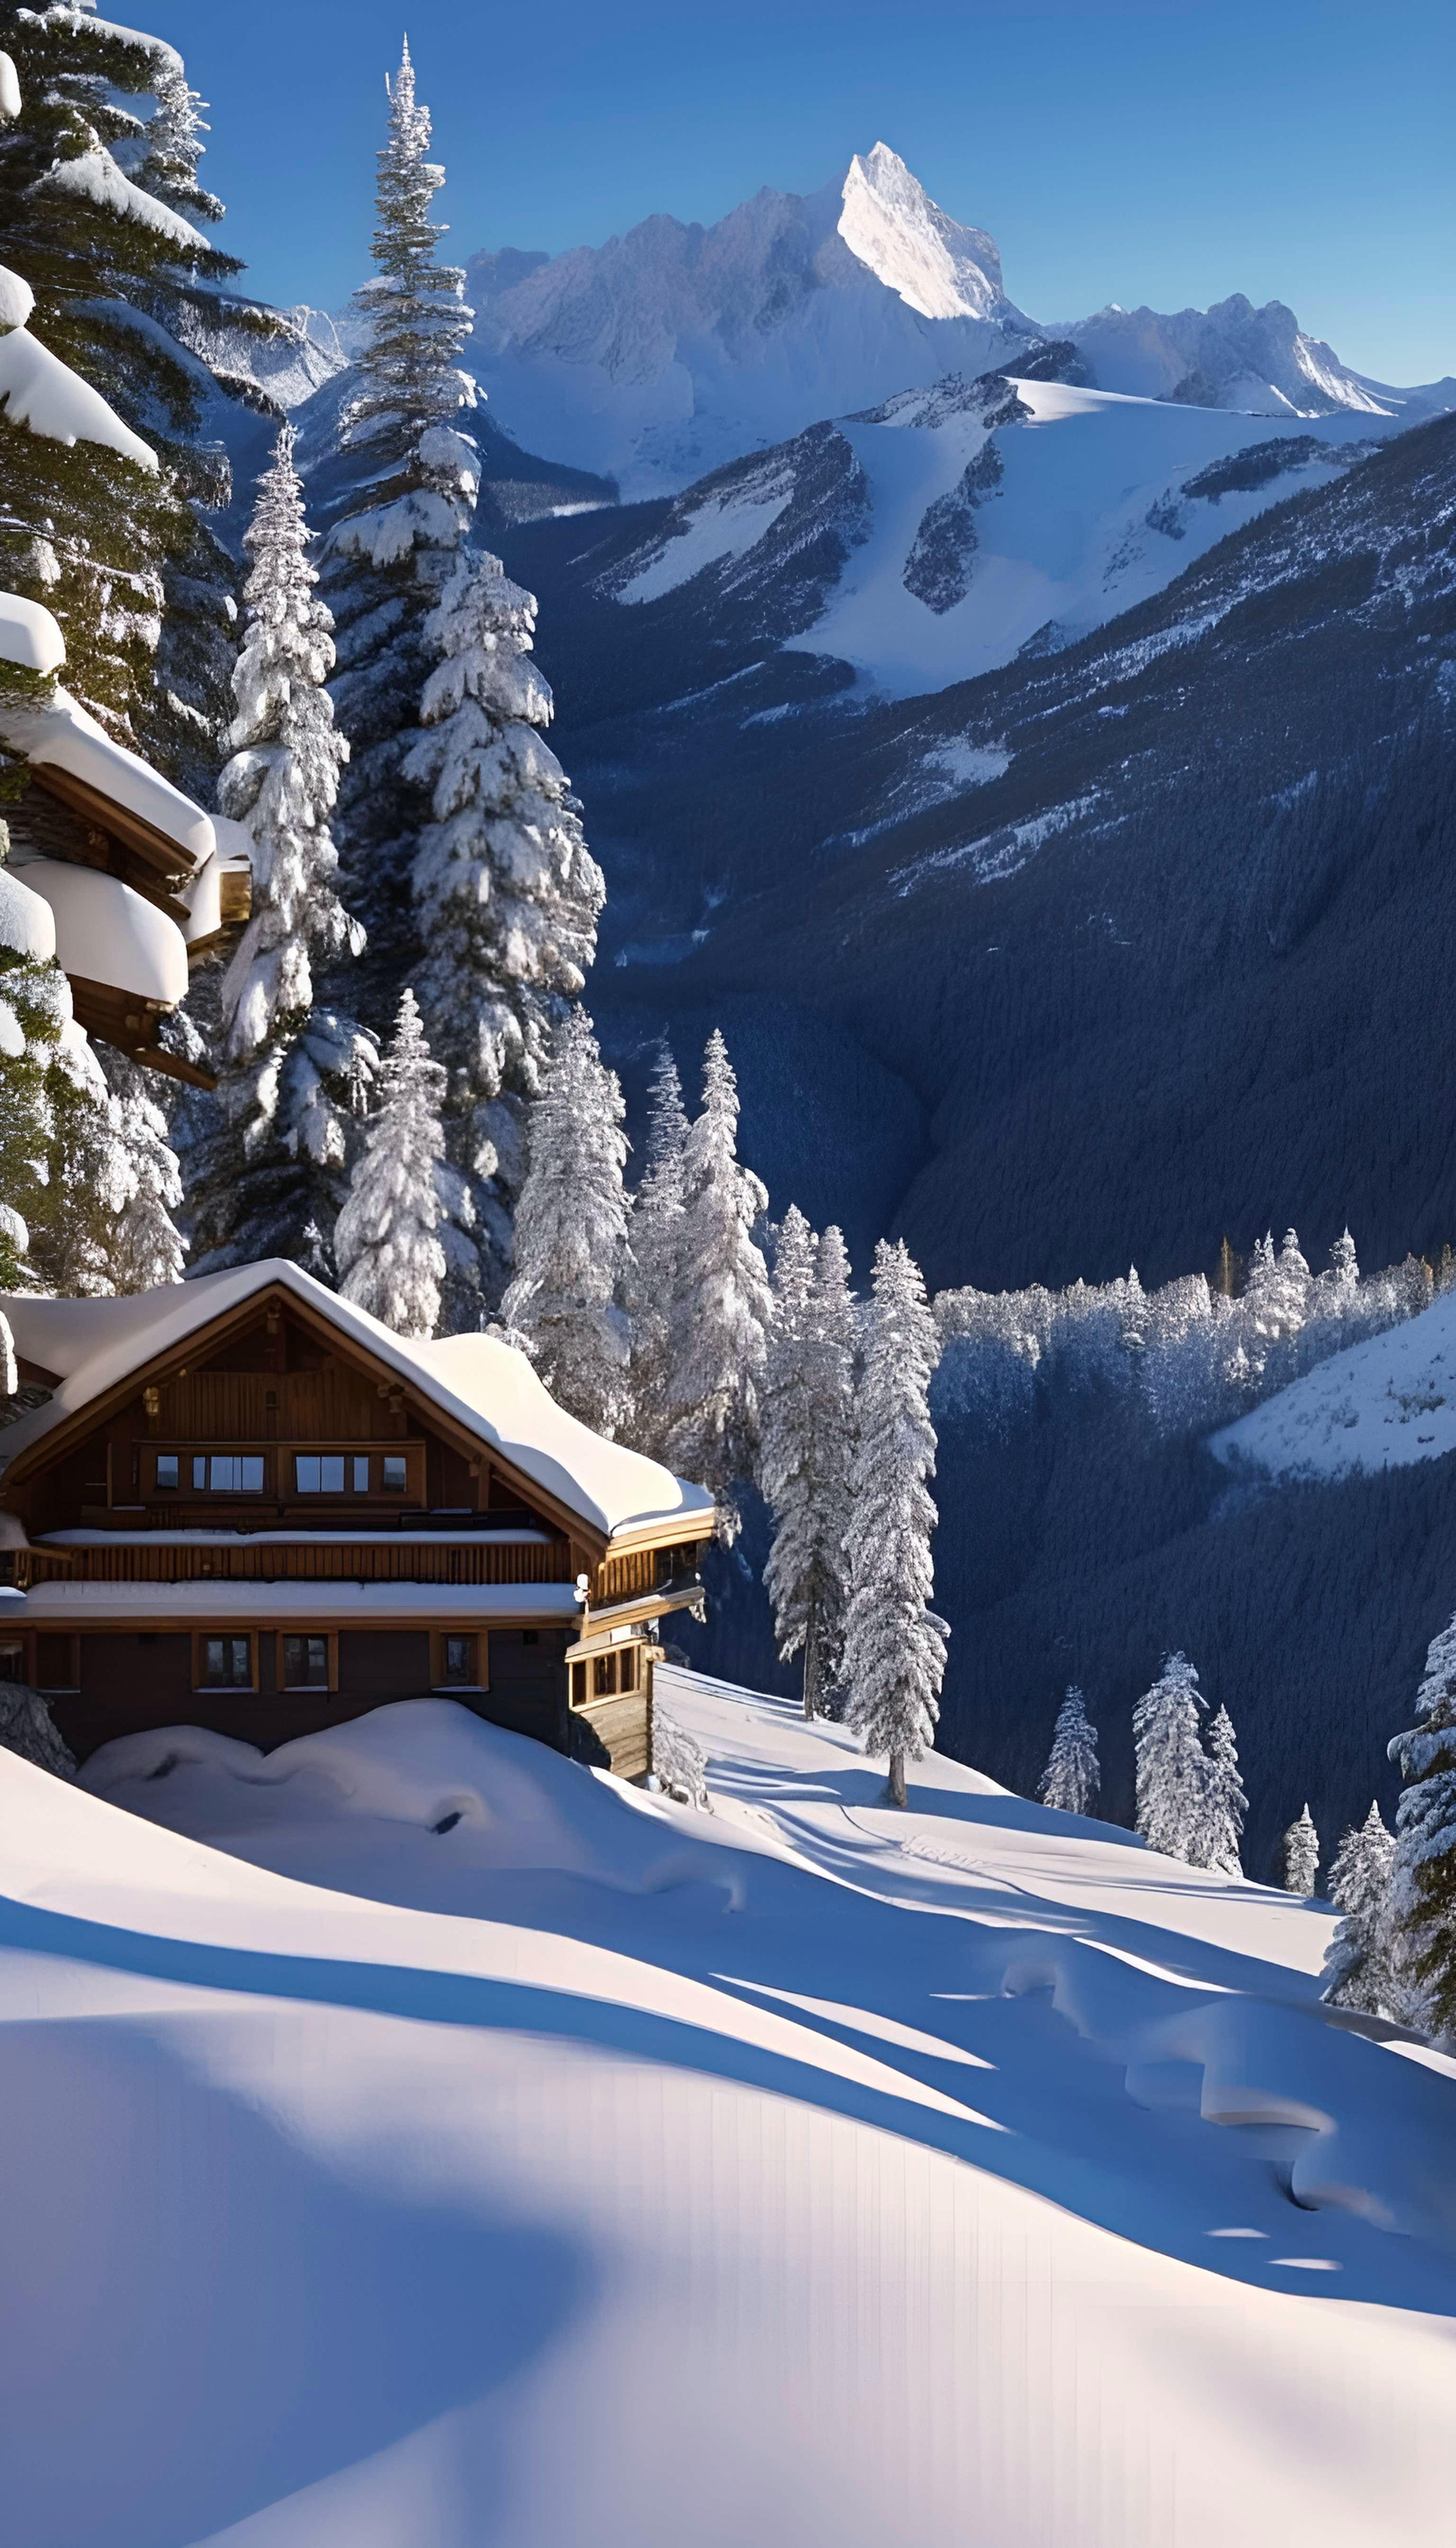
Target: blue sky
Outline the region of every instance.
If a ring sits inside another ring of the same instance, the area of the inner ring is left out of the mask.
[[[596,243],[656,211],[709,223],[764,184],[802,191],[821,185],[878,138],[892,144],[951,213],[997,235],[1012,298],[1046,320],[1077,317],[1109,301],[1176,309],[1232,293],[1285,300],[1355,367],[1400,383],[1456,371],[1455,11],[1448,0],[1389,0],[1385,9],[1302,0],[1028,5],[1026,0],[718,0],[554,1],[549,9],[439,0],[156,0],[138,14],[182,48],[215,127],[206,174],[230,207],[221,241],[248,260],[252,288],[269,298],[336,306],[366,270],[374,155],[384,129],[384,78],[407,27],[450,184],[439,202],[456,249]]]

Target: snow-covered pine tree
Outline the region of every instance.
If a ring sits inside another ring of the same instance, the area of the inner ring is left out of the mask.
[[[1445,2045],[1456,2041],[1456,1619],[1455,1615],[1430,1643],[1416,1704],[1417,1725],[1393,1739],[1389,1754],[1400,1764],[1405,1783],[1398,1812],[1391,1891],[1391,1917],[1394,1974],[1402,2017]]]
[[[1165,1656],[1158,1678],[1136,1705],[1133,1720],[1136,1760],[1136,1827],[1152,1849],[1193,1864],[1205,1823],[1208,1766],[1202,1740],[1203,1702],[1197,1670],[1181,1651]]]
[[[502,1321],[522,1334],[541,1379],[561,1405],[609,1439],[622,1429],[629,1406],[627,1321],[617,1299],[628,1251],[628,1205],[622,1178],[627,1151],[622,1094],[616,1076],[601,1061],[589,1015],[575,1005],[557,1028],[541,1088],[528,1115],[528,1164],[515,1219],[515,1271],[502,1301]]]
[[[1230,1874],[1242,1873],[1240,1846],[1247,1810],[1247,1798],[1241,1782],[1234,1731],[1226,1707],[1220,1705],[1210,1725],[1204,1786],[1204,1816],[1195,1863]]]
[[[1038,1792],[1044,1802],[1053,1809],[1080,1815],[1092,1814],[1101,1788],[1096,1733],[1086,1714],[1084,1692],[1073,1684],[1067,1687],[1054,1724],[1052,1745]]]
[[[721,1033],[714,1029],[705,1048],[702,1110],[690,1129],[683,1155],[683,1217],[677,1286],[669,1317],[669,1413],[665,1449],[678,1473],[709,1486],[719,1504],[721,1537],[731,1542],[740,1527],[735,1489],[755,1473],[760,1431],[759,1396],[772,1307],[765,1263],[752,1232],[769,1200],[762,1182],[736,1157],[739,1104],[736,1080]]]
[[[842,1659],[847,1721],[872,1757],[888,1757],[887,1799],[900,1808],[906,1804],[906,1767],[933,1748],[950,1627],[929,1607],[934,1586],[931,1541],[938,1515],[925,1481],[934,1474],[937,1443],[927,1396],[939,1355],[939,1339],[920,1272],[903,1243],[880,1241],[876,1247],[871,1301],[865,1324],[864,1367],[856,1410],[856,1443],[850,1479],[852,1509],[846,1540],[851,1582]]]
[[[70,1054],[77,1045],[90,1055],[72,1021],[70,987],[56,962],[33,953],[25,897],[15,891],[3,867],[10,844],[6,824],[0,819],[0,1290],[16,1290],[33,1280],[30,1221],[44,1211],[53,1191],[57,1124],[68,1103],[73,1082]]]
[[[41,1286],[61,1295],[100,1297],[140,1291],[183,1280],[185,1248],[172,1215],[183,1199],[178,1163],[151,1076],[116,1050],[100,1058],[73,1025],[62,1033],[51,1078],[51,1133],[46,1186],[34,1203],[30,1236],[30,1263]]]
[[[427,800],[403,771],[404,741],[415,727],[421,686],[434,656],[423,631],[469,528],[480,480],[475,440],[459,428],[460,411],[477,404],[475,383],[457,367],[474,315],[463,301],[464,270],[438,264],[435,251],[444,228],[429,214],[445,172],[429,159],[430,116],[419,102],[407,42],[399,72],[388,82],[389,137],[379,156],[373,278],[355,299],[368,333],[356,361],[360,388],[343,414],[341,450],[328,475],[336,491],[325,506],[324,586],[337,625],[338,669],[333,687],[341,725],[356,743],[340,804],[340,837],[351,904],[366,918],[377,956],[410,944],[410,866]]]
[[[631,1325],[632,1439],[636,1447],[656,1457],[663,1455],[670,1410],[669,1370],[669,1317],[676,1291],[683,1219],[684,1154],[689,1128],[676,1062],[665,1038],[659,1046],[650,1082],[644,1171],[632,1201],[631,1264],[625,1298]]]
[[[446,1272],[446,1251],[439,1232],[446,1216],[435,1177],[444,1139],[439,1115],[445,1073],[430,1057],[412,991],[407,987],[401,999],[394,1033],[381,1065],[381,1106],[371,1124],[335,1226],[333,1241],[340,1296],[364,1309],[404,1336],[427,1337],[435,1332]]]
[[[485,1243],[482,1279],[487,1299],[498,1298],[509,1258],[509,1223],[523,1173],[522,1115],[541,1085],[552,1031],[584,988],[605,891],[601,873],[586,845],[578,802],[542,732],[552,716],[552,693],[531,660],[535,599],[506,577],[498,557],[461,555],[421,633],[439,659],[422,686],[420,734],[404,758],[405,776],[432,793],[412,864],[412,889],[422,960],[415,975],[426,1031],[448,1073],[446,1124],[456,1167],[494,1190],[475,1193]]]
[[[187,1148],[195,1271],[206,1272],[271,1255],[298,1256],[309,1221],[332,1227],[350,1148],[349,1066],[366,1041],[347,1019],[313,1020],[316,968],[361,953],[365,934],[343,909],[334,886],[337,858],[328,826],[348,746],[335,730],[326,682],[334,661],[330,614],[317,595],[292,425],[282,426],[243,543],[249,556],[244,636],[232,675],[231,756],[218,780],[221,810],[246,826],[253,841],[252,915],[219,987],[223,1065],[216,1095],[187,1101],[181,1117]]]
[[[1306,1802],[1297,1820],[1287,1829],[1283,1841],[1284,1868],[1284,1889],[1303,1898],[1313,1898],[1318,1888],[1320,1850],[1318,1834]]]
[[[848,1474],[854,1435],[855,1321],[843,1238],[836,1228],[817,1240],[798,1207],[790,1207],[781,1227],[772,1285],[773,1311],[762,1389],[760,1484],[774,1518],[774,1540],[763,1578],[774,1607],[779,1655],[784,1662],[803,1651],[803,1713],[812,1718],[836,1675],[849,1586],[844,1541],[852,1514]]]
[[[0,582],[48,605],[67,637],[67,685],[103,718],[135,738],[187,785],[213,767],[212,734],[226,683],[230,568],[197,510],[228,500],[227,462],[202,432],[207,375],[224,394],[257,394],[213,364],[209,348],[241,328],[271,333],[286,322],[225,288],[240,268],[195,226],[222,211],[195,183],[188,216],[173,199],[172,142],[152,161],[147,121],[134,110],[148,97],[173,100],[186,79],[179,54],[158,39],[118,26],[87,5],[27,7],[0,0],[0,39],[18,71],[23,112],[0,130],[0,256],[32,292],[30,378],[53,356],[103,393],[133,435],[70,443],[17,425],[14,396],[1,432],[6,501],[0,519]]]
[[[1401,2006],[1391,1962],[1391,1888],[1396,1840],[1386,1826],[1374,1800],[1364,1824],[1345,1833],[1336,1852],[1330,1874],[1329,1897],[1343,1916],[1326,1949],[1323,1961],[1321,1996],[1327,2004],[1396,2020]]]

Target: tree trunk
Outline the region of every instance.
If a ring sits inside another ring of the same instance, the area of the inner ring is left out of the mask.
[[[819,1673],[818,1600],[811,1599],[806,1626],[803,1677],[803,1712],[806,1719],[812,1719],[817,1711]]]
[[[891,1752],[886,1792],[888,1802],[903,1810],[907,1805],[907,1795],[904,1752],[899,1750]]]

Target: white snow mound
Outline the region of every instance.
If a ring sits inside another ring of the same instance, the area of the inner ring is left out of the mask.
[[[30,2548],[672,2548],[787,2539],[848,2548],[954,2539],[971,2548],[1355,2547],[1437,2533],[1456,2474],[1448,2395],[1456,2216],[1448,2160],[1456,2078],[1325,2020],[1314,1998],[1326,1911],[1153,1857],[1123,1831],[1046,1812],[948,1761],[919,1764],[901,1816],[848,1737],[774,1700],[664,1670],[658,1697],[707,1751],[713,1812],[676,1808],[480,1723],[447,1700],[403,1704],[268,1754],[186,1729],[108,1747],[75,1789],[0,1755],[0,2021],[5,2024],[6,2526]]]

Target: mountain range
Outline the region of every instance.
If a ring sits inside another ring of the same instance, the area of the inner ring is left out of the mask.
[[[1239,294],[1203,313],[1104,310],[1076,322],[1034,320],[1006,295],[998,246],[983,230],[958,224],[937,206],[895,152],[879,142],[839,180],[808,196],[766,189],[709,228],[657,215],[606,245],[553,256],[510,249],[469,259],[466,290],[477,313],[471,362],[506,428],[533,451],[615,480],[626,499],[677,491],[727,461],[793,436],[811,423],[959,375],[1018,368],[1018,354],[1047,338],[1072,338],[1081,352],[1084,384],[1112,392],[1289,417],[1352,412],[1410,420],[1456,401],[1456,383],[1403,391],[1362,378],[1276,302],[1257,311]]]

